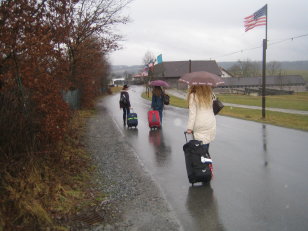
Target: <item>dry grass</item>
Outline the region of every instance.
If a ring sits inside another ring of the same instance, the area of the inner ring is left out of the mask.
[[[94,173],[94,169],[81,141],[84,130],[86,118],[92,115],[92,111],[80,111],[75,114],[71,124],[70,130],[66,137],[66,139],[51,150],[39,153],[34,153],[29,150],[17,157],[8,153],[3,153],[0,163],[1,182],[0,183],[1,202],[0,209],[0,230],[43,230],[47,229],[58,230],[69,230],[69,228],[62,224],[63,219],[75,213],[80,209],[91,205],[98,198],[103,198],[102,193],[94,189],[94,185],[91,182],[91,177]]]
[[[122,89],[122,87],[120,86],[116,86],[118,87],[111,87],[110,89],[112,94],[120,92]]]

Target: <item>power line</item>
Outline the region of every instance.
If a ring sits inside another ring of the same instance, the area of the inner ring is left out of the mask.
[[[303,37],[308,36],[308,34],[306,34],[298,36],[285,39],[275,42],[269,43],[269,45],[274,45],[282,43],[290,40],[293,41],[295,39]]]
[[[258,46],[256,47],[255,47],[244,49],[230,53],[224,55],[218,56],[215,58],[214,59],[216,60],[218,58],[230,56],[235,54],[242,53],[248,51],[257,49],[262,48],[262,46]],[[268,43],[268,46],[271,46],[276,45],[281,43],[286,42],[290,40],[292,41],[299,38],[308,36],[308,34],[303,34],[305,35],[301,35],[293,37],[292,37],[285,39],[274,42]]]

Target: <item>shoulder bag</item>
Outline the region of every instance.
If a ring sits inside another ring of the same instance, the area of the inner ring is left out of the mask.
[[[215,94],[213,94],[213,109],[214,115],[216,115],[221,111],[224,106],[222,102],[217,98]]]

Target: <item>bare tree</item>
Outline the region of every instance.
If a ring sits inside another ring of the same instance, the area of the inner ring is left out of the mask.
[[[232,73],[233,76],[238,77],[242,77],[242,73],[241,66],[237,63],[235,64],[234,64],[227,70],[231,73]]]
[[[144,56],[143,59],[143,64],[146,65],[147,65],[151,62],[155,60],[155,56],[154,55],[151,51],[147,51]]]
[[[77,44],[77,45],[89,37],[93,36],[100,37],[103,47],[106,52],[113,50],[118,49],[117,41],[122,38],[122,36],[114,32],[114,26],[118,24],[126,24],[130,19],[126,16],[122,16],[121,14],[123,10],[132,0],[80,0],[78,4],[75,6],[73,14],[75,24],[73,34],[73,43]]]
[[[239,59],[239,61],[228,69],[229,72],[238,77],[252,77],[259,76],[261,72],[260,71],[260,64],[257,62],[253,62],[249,60],[244,61],[240,61]]]
[[[115,32],[114,27],[119,24],[126,24],[129,20],[127,16],[122,16],[121,14],[123,10],[132,0],[80,0],[74,7],[72,13],[72,22],[71,39],[68,41],[67,46],[69,51],[70,69],[70,78],[72,82],[76,81],[76,67],[78,61],[77,57],[83,42],[87,41],[90,38],[96,38],[100,45],[100,50],[105,54],[120,48],[118,42],[122,39],[121,35]]]
[[[279,62],[273,61],[268,63],[267,64],[267,71],[268,75],[273,76],[277,75],[281,75],[282,70],[281,68],[281,64]]]
[[[245,60],[247,61],[239,61],[240,67],[241,65],[242,73],[242,77],[254,77],[260,75],[260,68],[258,63],[257,62],[253,62],[249,60]]]
[[[155,58],[154,54],[150,51],[147,51],[144,56],[143,61],[144,66],[148,66],[149,63],[154,62]],[[153,71],[149,68],[148,70],[148,74],[149,78],[148,80],[149,82],[152,78],[153,76]],[[147,84],[146,91],[146,92],[149,98],[149,95],[150,89],[148,85]]]

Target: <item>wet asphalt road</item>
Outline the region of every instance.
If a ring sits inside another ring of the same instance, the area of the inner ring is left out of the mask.
[[[123,127],[122,112],[118,106],[119,96],[118,94],[105,98],[109,102],[105,105],[118,128],[127,138],[128,143],[135,151],[147,170],[152,176],[175,212],[184,230],[241,230],[308,230],[308,133],[300,131],[221,116],[217,116],[217,133],[216,140],[210,144],[210,151],[214,164],[214,178],[209,185],[197,185],[191,187],[187,178],[182,147],[185,142],[184,132],[187,119],[187,109],[181,109],[170,106],[166,106],[163,117],[163,128],[159,130],[149,130],[147,122],[147,112],[150,108],[150,102],[139,97],[144,87],[133,87],[129,90],[132,107],[138,115],[139,124],[137,129],[128,129]]]

